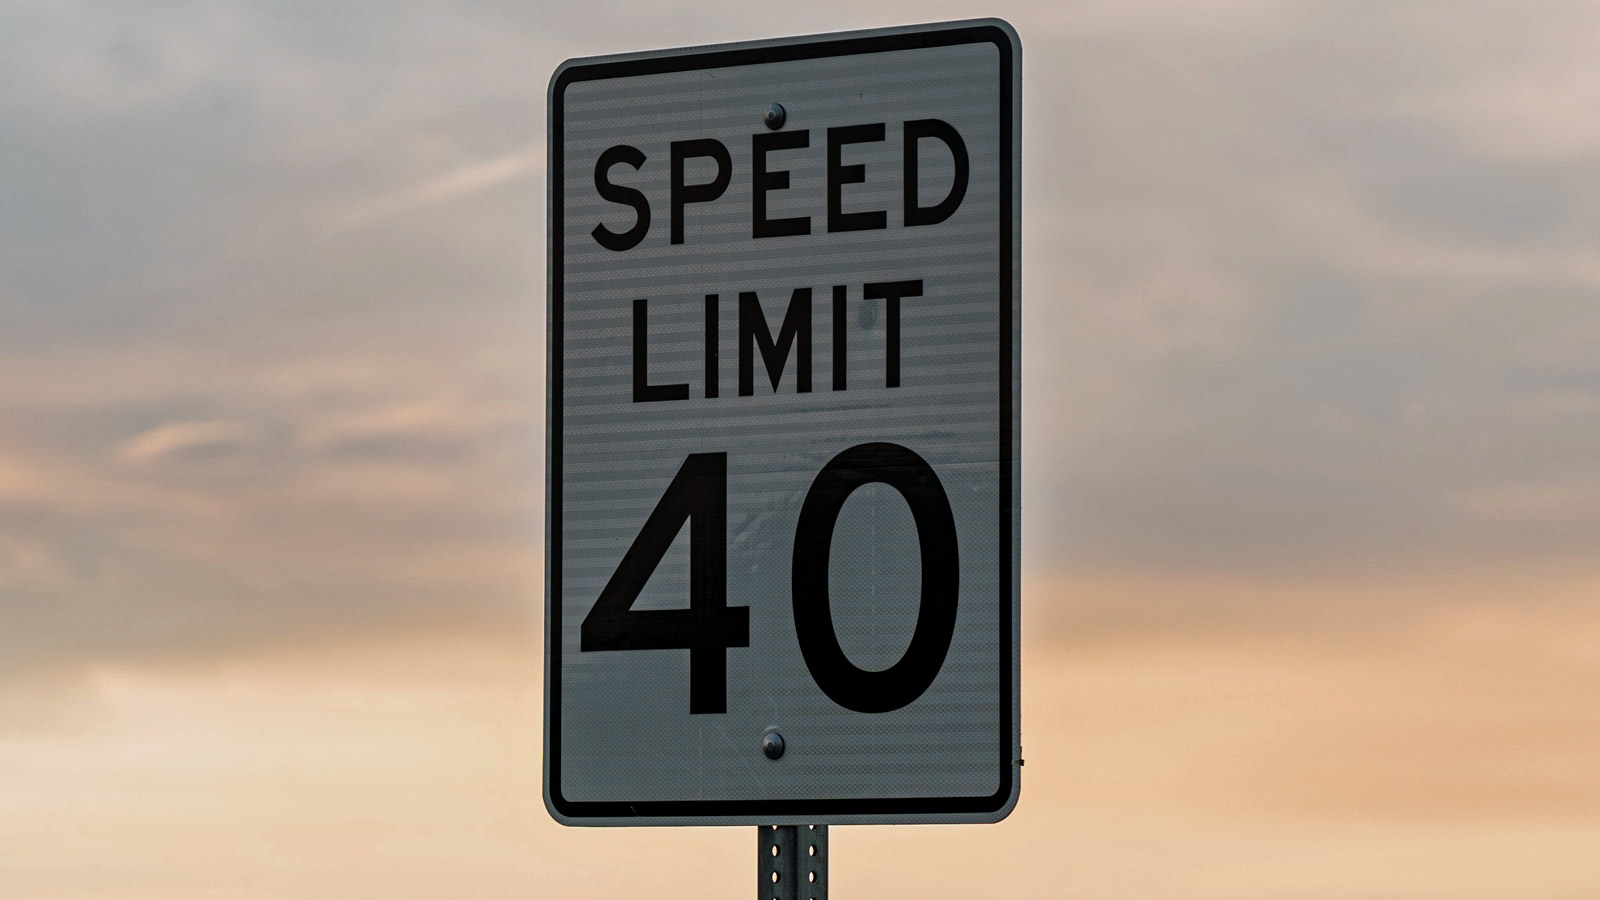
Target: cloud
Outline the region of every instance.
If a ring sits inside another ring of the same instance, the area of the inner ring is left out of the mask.
[[[1596,17],[1584,1],[1507,4],[1095,0],[1071,4],[1000,3],[1025,42],[1024,792],[1018,813],[993,829],[839,829],[833,874],[839,895],[1307,898],[1593,897],[1596,781],[1600,489],[1600,191],[1596,191]],[[284,897],[704,895],[747,891],[748,843],[717,830],[561,829],[539,805],[539,614],[543,584],[544,79],[564,57],[970,15],[970,4],[585,3],[103,5],[21,0],[0,7],[0,823],[6,886],[29,896]],[[701,878],[659,882],[687,857],[709,861]],[[954,859],[942,866],[869,866],[879,859]]]
[[[1474,485],[1462,489],[1455,495],[1456,507],[1460,513],[1491,522],[1508,524],[1518,528],[1542,525],[1577,529],[1587,534],[1600,525],[1600,481],[1570,478]]]
[[[1586,300],[1600,285],[1600,237],[1591,160],[1581,154],[1505,154],[1480,138],[1509,124],[1507,100],[1487,100],[1504,72],[1582,72],[1591,62],[1577,47],[1594,26],[1570,4],[1553,4],[1535,16],[1496,6],[1454,11],[1446,24],[1420,4],[1383,9],[1305,3],[1262,11],[1215,9],[1204,24],[1182,20],[1146,27],[1135,10],[1122,30],[1057,23],[1052,64],[1029,70],[1030,192],[1025,312],[1025,471],[1031,473],[1024,558],[1058,570],[1200,569],[1216,574],[1298,572],[1308,578],[1453,565],[1522,565],[1539,552],[1509,518],[1463,520],[1449,512],[1458,493],[1490,479],[1589,480],[1600,422],[1580,401],[1600,387],[1591,347],[1600,336],[1600,313]],[[1543,537],[1549,562],[1575,563],[1581,541],[1574,531]],[[1480,98],[1508,115],[1465,114]],[[1534,413],[1561,398],[1565,415]]]
[[[207,455],[236,452],[249,446],[252,434],[248,426],[236,422],[218,421],[184,421],[166,423],[128,438],[116,448],[117,460],[135,465],[156,462],[176,456]]]
[[[1599,886],[1592,860],[1600,779],[1586,762],[1600,726],[1585,701],[1600,659],[1593,655],[1594,624],[1579,608],[1479,606],[1383,621],[1388,641],[1311,628],[1266,634],[1230,629],[1105,640],[1103,634],[1032,643],[1023,695],[1027,762],[1020,807],[1005,823],[985,828],[838,828],[831,834],[833,890],[854,894],[957,898],[997,890],[1007,895],[1078,894],[1133,900],[1181,895],[1271,899],[1371,893],[1393,898],[1582,897]],[[438,630],[180,661],[99,663],[0,689],[0,834],[9,850],[7,884],[31,897],[73,897],[106,887],[164,897],[232,896],[243,883],[264,897],[328,900],[366,891],[414,897],[547,897],[732,895],[749,884],[746,829],[564,829],[545,815],[538,788],[540,664],[524,635],[485,636]],[[688,851],[703,864],[695,879],[659,879]],[[881,859],[913,860],[933,853],[946,863],[885,872]]]
[[[569,16],[539,5],[405,3],[323,10],[243,3],[170,13],[32,3],[0,12],[0,443],[0,533],[13,658],[297,640],[330,628],[377,630],[452,615],[498,628],[532,613],[542,535],[544,77],[566,56],[965,14],[960,4],[865,9],[832,2],[777,12],[612,2]],[[1600,279],[1588,86],[1594,25],[1583,3],[1469,7],[1154,2],[1002,7],[1025,40],[1024,564],[1033,578],[1157,573],[1237,580],[1402,578],[1452,568],[1582,567],[1600,421],[1596,292]]]
[[[493,189],[512,181],[542,175],[545,163],[544,148],[541,144],[492,159],[464,165],[425,180],[367,200],[340,211],[331,218],[331,226],[336,232],[358,228],[374,221],[404,214],[423,212],[429,207],[445,203]]]

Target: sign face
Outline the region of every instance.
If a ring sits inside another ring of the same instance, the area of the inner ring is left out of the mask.
[[[545,802],[561,823],[605,825],[993,822],[1010,813],[1019,792],[1020,178],[1020,43],[1006,22],[985,20],[568,61],[550,82]]]

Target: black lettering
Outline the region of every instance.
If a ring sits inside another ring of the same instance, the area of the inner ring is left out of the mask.
[[[752,238],[810,235],[810,220],[807,216],[767,219],[767,195],[768,191],[788,189],[791,175],[787,170],[767,171],[767,154],[772,151],[805,148],[809,146],[809,131],[800,131],[759,133],[752,136]]]
[[[832,359],[833,367],[833,381],[832,390],[837,391],[846,390],[847,368],[846,285],[835,285],[832,292],[833,334]]]
[[[650,212],[647,198],[641,191],[611,183],[609,179],[609,170],[618,163],[626,164],[637,170],[646,162],[646,156],[634,146],[618,145],[605,150],[597,160],[594,172],[594,186],[603,199],[631,207],[636,211],[636,223],[628,231],[620,233],[610,231],[603,223],[596,226],[591,233],[598,244],[612,251],[624,251],[638,245],[647,234],[650,222]]]
[[[687,383],[652,385],[648,384],[647,309],[647,299],[635,299],[633,303],[633,402],[673,401],[687,399],[689,395]]]
[[[881,283],[865,283],[863,292],[866,299],[885,299],[886,363],[885,386],[891,388],[900,386],[900,300],[905,297],[922,296],[922,280],[911,280]]]
[[[861,183],[866,180],[865,166],[860,164],[847,166],[842,164],[842,148],[844,144],[883,141],[886,135],[883,122],[828,128],[827,148],[828,232],[837,232],[882,229],[887,227],[887,217],[884,211],[846,213],[842,211],[842,185]]]
[[[689,651],[689,711],[692,715],[726,713],[728,647],[749,647],[749,607],[729,607],[726,603],[727,538],[727,453],[700,453],[688,455],[580,626],[580,652],[685,649]],[[689,525],[689,606],[685,609],[632,609],[634,603],[687,521]]]
[[[717,399],[719,392],[719,294],[709,294],[705,296],[704,357],[704,397]]]
[[[960,205],[966,193],[970,172],[968,153],[963,140],[954,128],[941,119],[908,120],[904,124],[903,170],[904,223],[906,227],[937,224],[948,219]],[[927,207],[918,206],[918,143],[925,138],[933,138],[941,141],[950,149],[954,164],[954,178],[949,193],[937,204]]]
[[[710,202],[719,198],[730,183],[732,166],[729,154],[724,145],[712,138],[671,142],[670,204],[671,210],[670,244],[683,244],[684,220],[684,206],[688,203]],[[706,157],[715,161],[718,170],[712,181],[694,185],[685,185],[685,160],[697,157]]]
[[[741,292],[739,296],[739,396],[753,396],[753,359],[755,347],[759,347],[763,362],[775,393],[792,346],[798,341],[796,368],[797,393],[811,392],[811,287],[794,289],[776,341],[772,337],[765,315],[756,292]]]
[[[821,690],[839,705],[861,713],[880,713],[902,708],[919,698],[935,680],[950,649],[957,617],[960,574],[956,528],[949,499],[932,467],[921,456],[903,446],[887,442],[855,445],[835,456],[816,477],[803,502],[795,532],[791,579],[793,613],[798,644],[810,673]],[[885,483],[899,492],[910,508],[918,536],[920,563],[920,603],[911,641],[900,661],[881,671],[863,670],[853,664],[840,646],[831,613],[828,572],[835,527],[843,504],[856,489],[868,483]]]

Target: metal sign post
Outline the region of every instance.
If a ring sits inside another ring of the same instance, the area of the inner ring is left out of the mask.
[[[824,825],[758,826],[757,900],[827,900],[828,827]]]
[[[549,100],[545,802],[554,819],[569,825],[762,825],[764,887],[820,899],[826,892],[826,824],[993,823],[1011,812],[1020,791],[1020,43],[1008,24],[990,19],[569,60],[551,78]]]

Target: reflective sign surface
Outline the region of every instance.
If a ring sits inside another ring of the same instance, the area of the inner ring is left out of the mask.
[[[1009,26],[990,20],[567,62],[551,80],[546,799],[553,816],[573,824],[735,824],[995,821],[1009,812],[1018,792],[1019,178],[1020,48]]]

